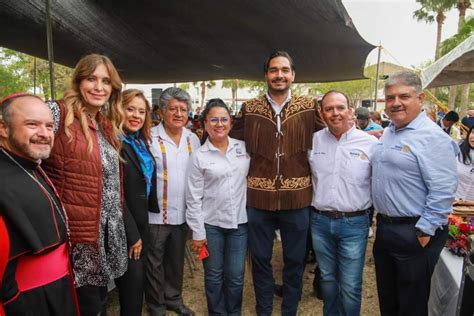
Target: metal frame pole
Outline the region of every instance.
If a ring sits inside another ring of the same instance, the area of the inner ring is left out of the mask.
[[[378,55],[376,71],[375,90],[374,106],[373,107],[374,111],[378,111],[377,110],[378,89],[379,71],[381,52],[381,44],[379,44],[378,49]]]
[[[51,19],[50,4],[50,0],[45,0],[46,6],[46,25],[47,43],[48,57],[49,65],[50,85],[51,99],[55,99],[55,95],[54,74],[54,60],[53,49],[52,26]]]

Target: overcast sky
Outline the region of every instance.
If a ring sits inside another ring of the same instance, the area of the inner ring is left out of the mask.
[[[381,44],[390,54],[382,51],[382,61],[387,61],[409,67],[413,65],[417,67],[429,59],[433,60],[436,36],[436,23],[428,24],[422,22],[418,22],[413,17],[413,12],[421,6],[414,0],[342,0],[358,31],[365,40],[374,45]],[[443,26],[442,40],[456,34],[458,17],[458,11],[454,9],[447,14],[447,18]],[[369,54],[368,60],[371,64],[377,62],[377,51],[376,49]],[[467,15],[472,14],[472,10],[470,10]]]

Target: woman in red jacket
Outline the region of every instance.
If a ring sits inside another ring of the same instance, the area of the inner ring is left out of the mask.
[[[104,55],[91,54],[82,58],[75,67],[71,84],[71,89],[66,92],[63,100],[48,102],[53,114],[56,135],[52,154],[44,163],[44,168],[55,185],[64,204],[68,215],[72,247],[71,254],[81,315],[96,315],[105,309],[108,282],[123,275],[127,269],[127,247],[124,220],[127,220],[127,212],[124,213],[120,159],[119,155],[121,144],[119,140],[121,124],[112,124],[122,120],[121,94],[122,82],[111,60]]]

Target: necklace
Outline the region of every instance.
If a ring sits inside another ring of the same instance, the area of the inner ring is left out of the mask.
[[[70,233],[68,223],[67,215],[62,204],[59,205],[62,207],[59,207],[55,200],[44,186],[29,172],[17,161],[7,152],[2,148],[0,150],[13,162],[22,170],[34,181],[39,185],[43,192],[47,195],[49,199],[53,204],[66,228],[67,235],[69,240]],[[38,169],[44,178],[47,183],[52,189],[59,200],[59,196],[55,189],[50,180],[40,167]]]

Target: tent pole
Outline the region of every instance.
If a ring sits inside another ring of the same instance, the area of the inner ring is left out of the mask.
[[[36,87],[37,81],[36,83],[37,79],[36,77],[37,75],[37,62],[36,57],[33,57],[33,59],[34,65],[33,63],[34,73],[33,77],[34,81],[34,95],[36,95]]]
[[[381,52],[381,45],[379,42],[378,50],[378,54],[376,71],[375,90],[374,106],[373,107],[374,111],[378,111],[377,110],[378,89],[379,71]]]
[[[48,57],[49,65],[50,85],[51,99],[55,100],[54,72],[54,60],[53,49],[52,26],[51,19],[50,4],[50,0],[45,0],[46,4],[46,27],[47,41]]]

